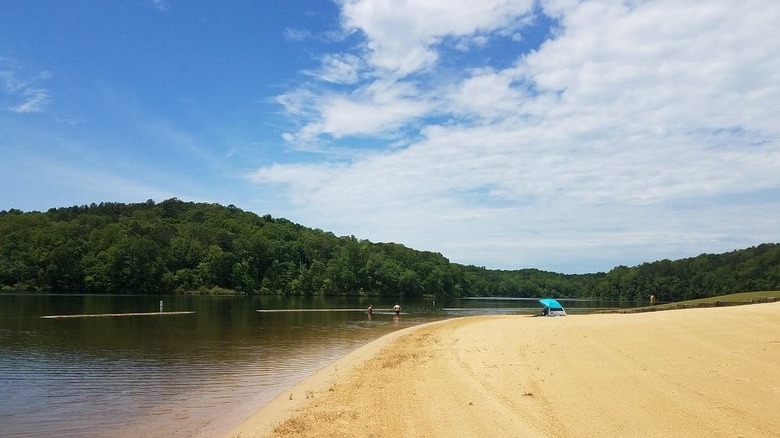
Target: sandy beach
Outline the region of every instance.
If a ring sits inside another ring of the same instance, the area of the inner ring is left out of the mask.
[[[732,307],[679,310],[637,314],[605,314],[544,318],[524,316],[490,316],[453,319],[399,331],[364,346],[296,385],[232,430],[228,437],[708,437],[780,437],[780,302]]]

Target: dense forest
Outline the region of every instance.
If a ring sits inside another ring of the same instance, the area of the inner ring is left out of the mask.
[[[300,226],[286,219],[261,216],[234,207],[181,201],[176,198],[157,203],[151,200],[136,204],[104,203],[51,209],[45,212],[0,211],[0,287],[6,291],[48,291],[66,293],[158,294],[185,293],[306,294],[342,295],[361,294],[399,297],[436,296],[440,297],[491,296],[522,297],[547,296],[628,301],[643,301],[653,293],[660,301],[675,301],[745,291],[780,289],[780,244],[766,244],[718,255],[708,254],[676,261],[662,260],[633,267],[619,266],[606,273],[568,275],[531,269],[504,271],[452,263],[439,253],[419,251],[394,243],[377,243]]]

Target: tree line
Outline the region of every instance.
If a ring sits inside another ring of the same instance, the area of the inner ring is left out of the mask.
[[[743,291],[780,289],[780,244],[766,244],[718,255],[707,254],[677,261],[664,260],[633,267],[619,266],[606,273],[569,275],[532,269],[495,270],[452,263],[440,253],[415,250],[396,243],[377,243],[305,227],[285,219],[251,213],[230,205],[184,202],[175,198],[157,203],[151,200],[136,204],[104,203],[51,209],[45,212],[0,211],[0,286],[4,290],[48,291],[65,293],[158,294],[184,293],[305,294],[340,295],[364,294],[403,298],[425,296],[450,297],[483,296],[523,297],[549,296],[623,301],[644,300],[652,294],[662,301],[674,301]]]

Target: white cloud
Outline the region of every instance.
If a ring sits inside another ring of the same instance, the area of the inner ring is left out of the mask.
[[[359,89],[356,93],[350,96],[335,96],[330,98],[321,109],[323,132],[338,137],[349,135],[374,134],[392,131],[401,125],[424,115],[429,111],[431,105],[412,84],[376,82],[367,87]]]
[[[449,108],[453,113],[482,118],[500,118],[513,115],[520,111],[524,102],[530,98],[526,89],[513,83],[518,79],[517,72],[510,69],[500,71],[488,70],[478,71],[466,76],[446,94],[450,97]]]
[[[268,167],[260,169],[245,176],[250,180],[255,183],[285,184],[295,186],[297,190],[302,193],[306,193],[321,187],[329,182],[333,177],[344,169],[344,166],[338,165],[309,165],[303,164],[283,165],[275,164]]]
[[[321,58],[322,65],[320,70],[306,73],[321,80],[328,82],[342,84],[352,84],[358,81],[362,62],[360,58],[351,54],[337,55],[327,54]]]
[[[19,79],[15,73],[11,71],[0,71],[0,83],[2,83],[3,91],[8,94],[13,94],[17,93],[21,91],[31,83],[31,82]]]
[[[309,90],[298,89],[281,96],[277,99],[289,114],[308,121],[297,133],[289,133],[284,136],[289,143],[304,144],[316,141],[321,136],[326,135],[336,138],[358,135],[391,135],[402,126],[429,113],[433,108],[433,103],[411,83],[376,81],[356,89],[350,94],[325,93],[321,95]]]
[[[533,1],[491,0],[476,4],[464,0],[452,1],[400,2],[385,0],[357,0],[344,3],[342,13],[343,34],[358,32],[365,37],[365,52],[362,57],[349,53],[323,55],[319,70],[303,71],[308,75],[329,83],[351,85],[355,87],[350,93],[333,92],[327,89],[305,86],[279,96],[278,100],[289,114],[297,119],[301,127],[297,133],[286,133],[283,138],[297,147],[317,141],[323,135],[338,138],[350,135],[384,135],[395,132],[399,127],[440,111],[432,93],[419,91],[432,85],[419,83],[406,77],[434,66],[439,56],[436,46],[447,38],[452,38],[456,48],[466,51],[471,47],[485,47],[490,31],[503,35],[528,22],[527,17],[532,11]],[[435,84],[434,89],[446,84]]]
[[[10,107],[11,110],[18,113],[42,112],[50,100],[50,94],[44,89],[38,89],[32,88],[30,89],[26,89],[22,94],[24,101],[17,105]]]
[[[533,0],[487,0],[476,2],[468,0],[433,0],[425,1],[403,0],[350,0],[343,5],[343,24],[345,28],[357,30],[365,34],[369,60],[375,67],[397,73],[403,76],[430,67],[439,58],[434,46],[444,38],[473,35],[514,25],[518,17],[531,12]]]
[[[49,79],[52,75],[47,71],[43,71],[31,78],[27,79],[20,78],[18,74],[14,71],[0,71],[0,83],[5,94],[21,101],[8,107],[9,110],[19,113],[31,113],[44,111],[51,99],[50,93],[48,90],[37,85],[40,82]]]
[[[283,35],[285,39],[289,41],[300,42],[305,40],[311,38],[310,32],[301,29],[285,28]]]
[[[425,83],[404,75],[426,69],[433,74],[441,55],[435,47],[444,37],[506,32],[507,23],[518,23],[531,5],[505,2],[482,2],[474,9],[450,2],[351,1],[344,5],[344,26],[361,30],[367,38],[367,63],[376,69],[374,82],[354,85],[347,93],[310,90],[302,106],[296,90],[287,95],[289,113],[304,115],[304,128],[289,138],[373,136],[413,129],[423,138],[407,147],[357,156],[348,164],[274,165],[257,171],[255,182],[285,184],[296,205],[308,214],[307,223],[376,240],[399,241],[417,248],[439,250],[455,260],[504,267],[539,266],[549,269],[590,270],[589,257],[599,253],[622,264],[618,251],[635,256],[635,262],[682,254],[724,250],[778,239],[776,218],[780,216],[780,126],[776,121],[780,105],[780,39],[774,37],[780,4],[771,0],[631,1],[542,1],[543,11],[558,20],[554,36],[529,55],[520,53],[510,68],[491,65]]]

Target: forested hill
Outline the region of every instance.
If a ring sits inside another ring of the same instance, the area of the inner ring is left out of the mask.
[[[592,297],[613,300],[645,300],[652,294],[666,302],[743,291],[780,289],[780,244],[768,244],[718,255],[707,254],[677,261],[664,260],[633,267],[620,266],[607,273],[568,275],[529,269],[501,271],[451,263],[441,254],[414,250],[396,243],[374,243],[305,227],[283,219],[246,212],[234,206],[186,202],[172,199],[157,203],[151,201],[135,204],[105,203],[54,209],[44,212],[0,211],[0,286],[4,290],[34,290],[81,293],[189,293],[362,294],[382,295],[396,298],[430,296]]]

